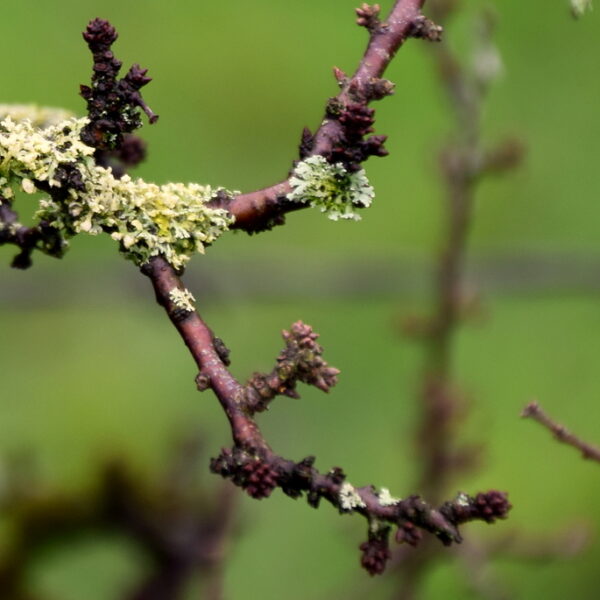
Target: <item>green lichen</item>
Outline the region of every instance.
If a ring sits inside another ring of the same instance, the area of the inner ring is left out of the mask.
[[[182,267],[195,252],[203,252],[205,245],[212,243],[227,229],[233,219],[226,210],[210,208],[207,203],[220,190],[196,184],[169,183],[161,186],[125,176],[117,180],[110,170],[96,165],[93,158],[94,150],[80,140],[81,129],[88,123],[87,119],[70,119],[42,129],[34,127],[29,119],[18,123],[9,117],[0,122],[0,192],[7,198],[12,197],[17,186],[27,193],[64,188],[64,194],[52,194],[41,199],[35,217],[48,223],[58,231],[65,241],[79,233],[97,234],[107,233],[118,242],[121,252],[138,265],[146,263],[151,257],[161,255],[176,268]],[[63,183],[65,170],[81,182],[79,186]]]
[[[572,14],[573,14],[575,18],[579,18],[583,16],[587,11],[592,11],[592,0],[570,0]]]
[[[297,164],[290,179],[292,191],[287,195],[287,199],[296,202],[305,203],[318,208],[332,220],[345,219],[360,220],[360,215],[355,212],[355,208],[362,208],[370,206],[374,196],[374,191],[367,178],[364,169],[351,173],[340,163],[330,164],[321,155],[314,155]]]

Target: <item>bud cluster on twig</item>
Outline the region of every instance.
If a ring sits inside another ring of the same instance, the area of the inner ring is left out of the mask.
[[[460,524],[473,520],[490,522],[507,516],[510,506],[505,493],[495,491],[469,496],[462,494],[436,508],[417,495],[397,500],[384,488],[352,486],[339,466],[324,474],[317,470],[312,455],[296,463],[273,452],[254,418],[277,395],[297,396],[296,384],[301,381],[327,392],[336,382],[339,371],[325,363],[317,334],[300,320],[284,333],[285,345],[271,374],[255,374],[245,386],[238,382],[228,369],[229,359],[221,343],[195,309],[193,297],[179,278],[193,250],[201,250],[229,227],[255,231],[271,225],[287,212],[306,206],[294,194],[293,178],[248,194],[212,190],[194,184],[157,186],[128,178],[91,163],[105,160],[99,152],[120,153],[128,145],[125,135],[139,126],[139,108],[147,113],[152,123],[155,119],[138,92],[149,81],[144,71],[135,65],[123,79],[116,80],[120,64],[110,49],[117,36],[110,23],[96,18],[83,34],[94,56],[93,86],[81,89],[88,103],[89,119],[75,124],[83,127],[74,168],[68,170],[56,157],[74,149],[61,144],[51,156],[63,170],[58,182],[41,165],[15,160],[14,174],[26,189],[47,191],[53,194],[42,209],[68,233],[109,233],[151,281],[158,303],[162,306],[196,362],[199,371],[198,388],[212,388],[230,424],[233,445],[211,461],[211,470],[233,481],[254,498],[267,498],[277,487],[292,498],[305,497],[310,506],[317,507],[323,499],[343,514],[360,514],[368,522],[368,540],[361,546],[363,566],[372,574],[381,573],[389,556],[387,545],[390,530],[397,528],[397,541],[415,544],[423,530],[446,544],[461,542]],[[425,27],[421,12],[422,0],[397,0],[384,24],[378,21],[379,8],[364,5],[358,10],[359,22],[370,31],[370,40],[362,60],[351,78],[337,72],[341,92],[327,103],[325,120],[314,135],[303,133],[302,150],[305,165],[312,159],[343,170],[336,179],[353,182],[360,181],[360,164],[370,156],[386,155],[383,136],[373,136],[374,113],[368,104],[390,94],[394,87],[381,76],[401,45]],[[371,199],[370,186],[361,184],[358,194],[365,206]],[[73,135],[73,129],[55,131],[55,137]],[[431,33],[420,36],[433,39],[434,26],[427,25]],[[0,220],[13,218],[6,209]],[[335,205],[340,198],[326,196]]]

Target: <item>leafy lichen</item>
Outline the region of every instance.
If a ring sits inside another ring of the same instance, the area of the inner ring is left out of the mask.
[[[329,164],[323,156],[314,155],[297,164],[290,179],[292,191],[287,195],[287,199],[296,202],[305,203],[318,208],[332,220],[345,219],[359,220],[360,216],[355,212],[355,208],[362,208],[370,206],[374,196],[374,191],[367,178],[364,170],[360,169],[356,172],[349,172],[342,163]]]
[[[161,186],[125,176],[120,179],[115,178],[110,170],[96,165],[93,158],[94,149],[81,141],[80,135],[88,119],[70,119],[42,129],[34,127],[30,120],[18,122],[8,117],[0,123],[0,191],[7,198],[12,197],[17,186],[27,193],[39,191],[51,192],[62,188],[65,194],[52,194],[41,199],[35,217],[57,229],[65,240],[79,233],[98,234],[107,233],[119,243],[121,252],[140,266],[154,256],[161,255],[176,268],[182,267],[195,252],[203,252],[205,246],[216,240],[231,224],[232,218],[227,211],[210,207],[206,204],[220,190],[196,184],[169,183]]]

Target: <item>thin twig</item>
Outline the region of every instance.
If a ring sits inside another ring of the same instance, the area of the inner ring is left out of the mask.
[[[341,468],[335,467],[324,475],[314,467],[315,457],[309,456],[297,462],[283,458],[272,450],[257,424],[255,415],[266,408],[277,395],[296,395],[296,382],[302,382],[326,391],[336,382],[338,371],[323,360],[317,334],[307,325],[297,321],[284,335],[286,345],[271,373],[254,375],[246,385],[239,383],[228,370],[228,351],[195,310],[192,303],[193,296],[185,289],[177,271],[163,256],[151,257],[140,269],[151,280],[157,299],[183,339],[198,367],[197,386],[200,391],[212,388],[230,423],[233,445],[210,462],[212,471],[230,479],[254,498],[266,498],[277,488],[292,498],[304,497],[315,509],[323,499],[343,514],[361,514],[368,521],[368,540],[361,545],[363,566],[372,574],[382,572],[389,557],[389,535],[395,526],[397,541],[415,545],[425,530],[447,545],[461,540],[458,525],[477,519],[491,523],[506,516],[510,508],[506,494],[495,490],[470,496],[463,494],[436,507],[415,496],[395,500],[385,488],[351,486]],[[342,91],[328,101],[324,121],[314,136],[305,131],[302,137],[300,158],[315,154],[334,164],[340,163],[351,173],[355,173],[369,156],[385,155],[384,136],[370,136],[375,115],[369,104],[392,93],[393,85],[380,77],[398,49],[409,36],[438,41],[441,30],[419,13],[424,0],[397,0],[385,22],[379,19],[379,7],[363,4],[357,11],[358,23],[369,31],[369,44],[353,76],[348,77],[337,68],[334,73]],[[85,37],[94,54],[94,67],[103,79],[103,85],[83,89],[84,97],[92,100],[91,109],[99,102],[112,101],[108,88],[113,88],[121,106],[111,117],[110,123],[99,120],[90,139],[102,141],[104,134],[120,130],[132,123],[120,119],[133,105],[142,107],[139,89],[148,82],[145,71],[133,66],[126,78],[116,81],[119,64],[108,49],[117,34],[107,21],[96,19],[89,24]],[[213,201],[213,205],[227,208],[236,219],[236,227],[253,233],[280,223],[283,213],[300,208],[284,198],[290,185],[284,182],[266,190],[231,198],[223,191]],[[66,169],[59,190],[67,198],[70,188],[83,185],[76,171]],[[166,571],[164,586],[180,585],[181,577]]]
[[[568,430],[561,424],[555,421],[548,415],[544,411],[537,402],[530,402],[523,410],[521,414],[522,418],[530,418],[536,421],[551,432],[557,440],[571,446],[580,451],[584,459],[589,459],[600,463],[600,447],[589,444]]]
[[[345,132],[343,123],[331,113],[330,106],[336,106],[339,113],[340,108],[358,104],[366,106],[373,101],[393,92],[393,85],[380,79],[397,51],[407,38],[415,33],[415,23],[422,21],[420,12],[425,0],[396,0],[388,18],[377,27],[371,29],[368,46],[353,76],[344,79],[340,71],[336,70],[336,75],[341,86],[341,92],[334,98],[329,100],[322,124],[313,136],[310,154],[329,156],[332,152],[344,139]],[[302,205],[293,204],[284,198],[292,189],[287,179],[262,189],[238,195],[232,198],[225,197],[213,201],[213,205],[227,209],[236,218],[232,228],[253,232],[281,221],[282,216],[286,213],[300,209]]]
[[[295,499],[305,494],[309,504],[316,508],[323,498],[342,513],[359,513],[370,523],[378,522],[382,524],[363,549],[363,565],[373,573],[382,572],[388,557],[387,540],[390,530],[389,524],[398,526],[397,540],[417,544],[423,530],[433,534],[444,544],[462,541],[457,525],[477,518],[489,522],[505,517],[510,507],[505,494],[495,491],[479,494],[474,497],[461,494],[454,500],[434,508],[416,495],[402,500],[390,499],[389,494],[372,486],[355,487],[346,482],[344,472],[337,466],[324,475],[313,467],[315,458],[309,456],[298,462],[285,459],[273,452],[253,417],[255,407],[246,387],[240,384],[226,368],[221,344],[196,311],[182,310],[173,299],[172,291],[185,289],[173,267],[164,258],[156,257],[141,269],[150,278],[159,304],[164,308],[189,350],[199,369],[198,384],[201,389],[212,388],[229,420],[234,445],[233,449],[224,449],[219,457],[213,460],[211,467],[213,471],[231,479],[255,498],[267,498],[276,487]],[[309,332],[301,345],[312,339]],[[374,562],[365,564],[365,555]]]
[[[435,283],[435,304],[433,314],[422,329],[425,352],[424,367],[419,398],[420,420],[417,431],[417,448],[421,464],[416,487],[428,497],[436,499],[443,497],[453,476],[459,470],[476,464],[476,450],[458,445],[457,424],[465,411],[463,398],[453,381],[454,337],[464,314],[464,276],[467,245],[478,183],[483,176],[513,166],[519,158],[520,146],[512,145],[505,161],[490,158],[506,154],[498,149],[486,152],[482,147],[480,117],[487,90],[487,80],[455,55],[446,42],[429,47],[443,90],[456,119],[451,142],[440,155],[445,187],[446,228],[438,261]],[[405,552],[399,564],[400,579],[397,599],[410,600],[416,597],[428,570],[438,555],[437,549],[427,541],[419,550],[411,553]],[[456,9],[454,0],[435,0],[428,5],[433,18],[444,22]],[[490,44],[491,29],[483,32],[484,42]]]
[[[389,557],[388,539],[391,525],[399,527],[396,537],[399,542],[417,543],[423,530],[433,533],[445,544],[460,540],[456,525],[468,515],[487,516],[490,521],[505,515],[510,506],[504,494],[494,491],[473,498],[463,495],[436,510],[416,495],[404,500],[390,499],[388,490],[377,491],[373,486],[355,487],[346,482],[342,470],[336,467],[324,476],[314,468],[315,457],[308,457],[299,462],[284,459],[272,451],[254,419],[254,413],[266,406],[260,398],[265,382],[285,382],[279,393],[290,390],[287,374],[255,377],[244,387],[229,373],[221,345],[195,310],[183,310],[172,298],[186,290],[174,269],[162,257],[155,257],[141,269],[152,281],[158,302],[165,310],[187,345],[199,368],[197,383],[200,391],[212,387],[229,420],[234,444],[233,449],[225,449],[211,464],[213,471],[231,479],[255,498],[267,497],[277,486],[294,499],[305,493],[309,504],[316,507],[323,498],[343,513],[359,513],[369,521],[369,539],[360,547],[363,552],[362,564],[371,574],[380,573]],[[371,131],[373,111],[366,105],[391,93],[391,85],[380,78],[395,53],[409,35],[435,40],[439,39],[440,29],[419,14],[424,0],[397,0],[387,20],[381,22],[378,17],[379,7],[364,5],[357,11],[359,24],[367,28],[370,35],[367,50],[353,76],[348,78],[338,69],[335,73],[342,92],[328,102],[325,121],[315,135],[304,133],[301,154],[318,154],[332,161],[339,159],[352,169],[372,154],[382,155],[383,138],[375,136],[363,142],[364,134]],[[434,395],[445,394],[445,390],[437,388],[437,382],[445,382],[445,348],[449,343],[454,323],[457,279],[452,274],[459,269],[467,219],[462,207],[467,205],[461,186],[455,196],[460,205],[456,210],[445,263],[440,273],[441,303],[438,322],[439,334],[432,353],[436,365],[432,387]],[[283,182],[269,189],[232,198],[221,196],[212,203],[227,209],[235,216],[236,227],[252,232],[269,227],[287,211],[300,208],[282,200],[290,185]],[[337,372],[325,364],[302,380],[326,391],[334,382]],[[317,335],[300,323],[294,325],[300,346],[313,346]],[[366,123],[366,128],[351,130],[357,122]],[[267,394],[264,401],[269,402],[274,396]]]

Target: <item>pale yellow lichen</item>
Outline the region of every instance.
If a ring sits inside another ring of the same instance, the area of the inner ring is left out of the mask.
[[[463,492],[460,492],[457,496],[455,500],[456,504],[457,504],[462,507],[466,507],[469,506],[469,496]]]
[[[363,508],[367,506],[354,487],[349,482],[344,482],[340,488],[339,495],[340,506],[343,510],[350,511],[354,510],[356,508]]]
[[[70,169],[81,182],[80,186],[69,185],[64,197],[43,197],[35,218],[45,221],[58,230],[65,240],[80,232],[95,235],[104,232],[119,242],[122,253],[139,265],[146,263],[151,257],[161,255],[176,268],[182,267],[195,252],[203,252],[205,245],[213,242],[227,229],[233,219],[226,210],[210,208],[206,203],[220,190],[196,184],[169,183],[161,186],[125,176],[117,180],[110,170],[96,165],[93,158],[94,150],[80,140],[81,129],[87,124],[87,119],[71,119],[42,129],[36,128],[28,121],[16,122],[10,116],[0,123],[0,185],[5,197],[10,198],[18,185],[27,193],[63,187],[65,168]]]
[[[389,506],[398,504],[402,499],[393,497],[390,492],[388,488],[381,488],[378,494],[379,503],[383,506]]]
[[[49,126],[56,125],[75,116],[73,112],[60,108],[39,106],[35,104],[0,104],[0,120],[10,117],[14,121],[20,121],[29,120],[34,127],[44,128]]]
[[[195,310],[194,306],[195,298],[189,290],[185,289],[174,288],[169,291],[169,297],[176,307],[185,310],[189,312],[193,312]]]

